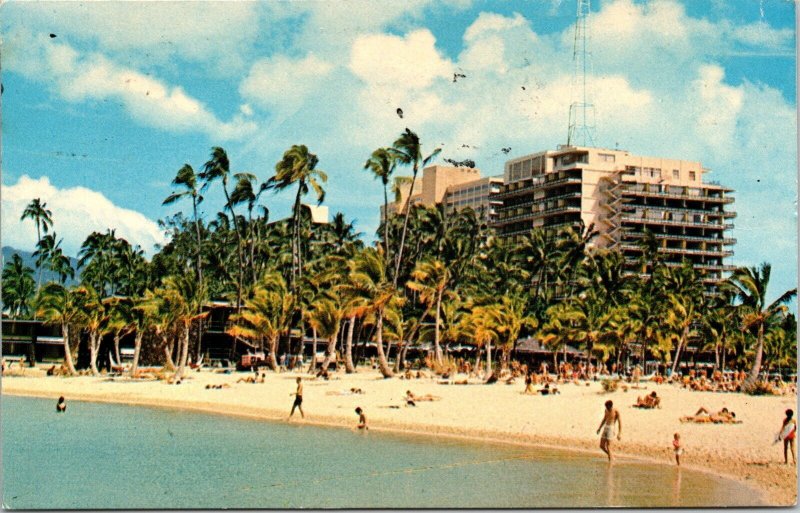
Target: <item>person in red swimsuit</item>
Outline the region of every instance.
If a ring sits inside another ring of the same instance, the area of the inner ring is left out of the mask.
[[[796,464],[795,449],[795,441],[797,429],[797,423],[793,416],[793,410],[787,409],[785,412],[786,416],[782,425],[781,435],[783,439],[784,451],[784,463],[788,465],[788,450],[790,446],[793,463]]]

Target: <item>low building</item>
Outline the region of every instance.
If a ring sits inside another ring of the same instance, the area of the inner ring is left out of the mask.
[[[481,177],[480,170],[475,168],[433,165],[425,168],[415,182],[412,192],[410,180],[403,180],[399,182],[397,188],[399,193],[396,201],[389,204],[389,214],[398,214],[410,196],[410,205],[422,205],[428,207],[444,204],[450,212],[470,207],[485,220],[491,221],[495,219],[500,203],[492,196],[500,192],[503,181],[501,177]],[[384,216],[381,206],[381,218]]]

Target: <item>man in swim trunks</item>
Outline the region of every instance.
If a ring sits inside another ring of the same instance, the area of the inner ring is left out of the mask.
[[[795,419],[793,419],[793,410],[787,409],[785,412],[786,416],[782,425],[782,430],[779,435],[779,439],[783,438],[784,446],[784,463],[788,465],[788,456],[789,448],[791,448],[791,453],[793,461],[796,465],[795,448],[795,441],[797,429],[797,423]]]
[[[613,402],[609,400],[605,402],[605,410],[603,419],[596,433],[600,434],[601,430],[603,431],[601,436],[600,447],[607,455],[610,463],[612,459],[610,444],[615,435],[614,428],[614,424],[618,423],[618,430],[616,436],[617,440],[621,440],[621,421],[619,413],[616,409],[613,408]]]
[[[301,378],[297,377],[296,381],[297,385],[296,393],[289,395],[295,395],[295,400],[292,407],[289,418],[291,418],[296,408],[298,408],[300,412],[302,418],[304,418],[304,414],[302,409],[303,391],[303,386],[301,382]]]

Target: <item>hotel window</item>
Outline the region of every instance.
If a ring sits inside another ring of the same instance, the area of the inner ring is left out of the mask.
[[[679,170],[675,169],[673,169],[672,172],[672,178],[675,179],[679,179],[680,175],[680,174]]]
[[[696,172],[694,171],[690,171],[689,174],[689,180],[691,181],[695,181],[696,179]]]
[[[611,162],[611,163],[615,162],[615,155],[611,154],[607,154],[601,153],[598,155],[601,162]]]

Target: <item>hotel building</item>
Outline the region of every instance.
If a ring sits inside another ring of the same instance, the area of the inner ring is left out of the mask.
[[[685,258],[705,274],[704,279],[709,285],[721,280],[723,272],[734,268],[724,264],[724,259],[732,255],[735,240],[725,235],[734,226],[730,221],[736,213],[725,209],[734,201],[732,190],[716,183],[703,181],[707,172],[699,162],[631,155],[628,151],[562,145],[556,151],[544,151],[509,160],[505,165],[503,190],[491,199],[502,202],[493,225],[501,237],[520,238],[534,227],[541,227],[553,234],[565,226],[592,225],[599,233],[591,245],[622,251],[632,271],[642,251],[637,244],[647,229],[657,237],[660,252],[667,265],[676,266]]]
[[[503,182],[501,177],[489,177],[481,178],[480,170],[475,168],[458,167],[434,165],[424,168],[415,183],[412,192],[410,181],[399,185],[399,200],[389,204],[389,211],[393,214],[398,213],[405,203],[410,193],[412,205],[433,206],[439,204],[445,204],[448,212],[452,212],[469,207],[485,220],[492,222],[496,219],[498,208],[502,203],[493,197],[500,192]]]

